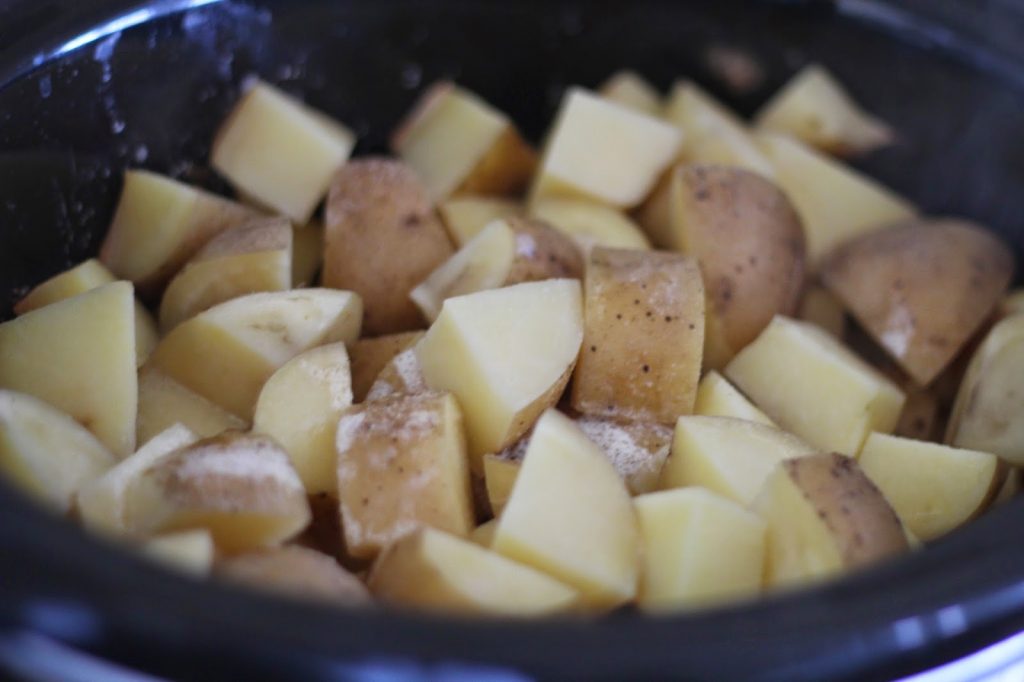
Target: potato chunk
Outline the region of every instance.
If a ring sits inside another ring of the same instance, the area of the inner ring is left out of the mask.
[[[766,585],[772,587],[795,586],[870,564],[908,550],[908,542],[900,520],[882,494],[862,471],[855,460],[838,454],[819,454],[781,462],[766,482],[754,506],[767,525]]]
[[[249,426],[248,422],[234,415],[175,381],[157,369],[147,366],[140,370],[138,377],[139,392],[136,431],[136,442],[141,446],[176,423],[186,426],[200,438],[210,437],[227,430],[246,430]]]
[[[211,165],[238,189],[255,198],[263,205],[290,218],[297,224],[307,223],[313,211],[326,192],[332,176],[347,161],[356,140],[352,132],[339,123],[268,84],[256,81],[244,94],[217,133],[211,149]]]
[[[949,363],[995,309],[1011,281],[1014,266],[1012,254],[1008,247],[988,230],[963,221],[946,219],[916,222],[876,231],[846,243],[823,262],[821,273],[823,282],[871,335],[920,386],[928,385]]]
[[[422,338],[424,332],[416,331],[400,333],[373,338],[360,339],[352,343],[348,348],[352,381],[353,400],[361,403],[377,378],[388,364],[399,354],[410,348]]]
[[[32,396],[7,390],[0,390],[0,472],[16,487],[59,513],[66,513],[70,509],[77,491],[101,476],[116,463],[116,459],[105,446],[70,417]]]
[[[671,428],[659,423],[622,421],[584,415],[573,420],[584,435],[604,453],[624,482],[632,496],[651,492],[656,489],[663,466],[669,453],[673,433]]]
[[[335,494],[337,487],[337,456],[335,446],[335,434],[340,416],[353,402],[348,356],[344,343],[334,343],[309,350],[291,359],[273,374],[261,390],[253,418],[253,431],[271,436],[285,449],[308,494],[328,493]]]
[[[516,458],[505,456],[506,451],[498,454],[488,454],[483,457],[483,471],[488,501],[495,516],[499,516],[510,496],[522,463],[521,458]]]
[[[100,251],[100,259],[116,276],[132,281],[143,295],[155,295],[165,284],[197,250],[218,233],[260,216],[256,211],[205,191],[148,171],[130,170],[125,172],[123,187],[113,220]]]
[[[224,231],[201,248],[169,284],[162,297],[159,314],[161,327],[165,333],[184,321],[217,304],[250,293],[289,290],[292,284],[292,267],[293,231],[290,223],[284,218],[269,218],[250,222]]]
[[[423,528],[398,540],[376,561],[367,583],[374,594],[387,602],[406,607],[428,608],[452,613],[512,616],[536,616],[567,610],[575,605],[578,595],[572,588],[528,566],[517,563],[471,542],[434,529]]]
[[[641,547],[638,525],[628,491],[606,457],[568,418],[551,409],[538,420],[514,488],[497,526],[492,548],[499,553],[549,574],[580,591],[584,602],[595,607],[611,607],[630,600],[636,595]]]
[[[150,364],[179,383],[241,418],[251,420],[259,393],[267,379],[282,365],[305,350],[333,341],[352,341],[358,337],[362,307],[360,298],[353,293],[323,289],[306,289],[293,291],[251,294],[217,305],[175,328],[154,351]]]
[[[604,98],[650,116],[660,116],[662,108],[661,95],[656,88],[635,72],[628,70],[621,70],[611,75],[599,88],[598,93]]]
[[[252,552],[232,557],[218,562],[215,569],[216,576],[232,583],[291,597],[347,606],[362,606],[371,603],[369,592],[358,578],[344,569],[332,558],[320,552],[300,546],[286,546]]]
[[[909,530],[920,539],[926,541],[939,537],[972,519],[983,511],[998,493],[1006,474],[1005,466],[992,454],[874,433],[867,439],[858,460],[865,474],[877,485]]]
[[[525,433],[544,410],[555,404],[566,386],[576,360],[583,334],[582,296],[579,283],[574,280],[545,280],[447,299],[440,315],[415,350],[428,385],[436,390],[452,391],[464,412],[469,450],[474,471],[482,472],[480,459],[484,453],[497,452],[516,441]]]
[[[703,377],[698,387],[694,411],[695,415],[714,417],[730,417],[759,423],[774,427],[772,420],[754,405],[726,379],[714,370],[710,370]]]
[[[508,199],[480,196],[463,196],[450,199],[439,204],[438,210],[451,239],[457,248],[461,248],[494,220],[505,218],[521,213],[522,209],[519,203]]]
[[[590,199],[616,207],[629,208],[639,204],[650,191],[660,174],[676,156],[681,138],[679,131],[662,121],[606,100],[577,86],[567,90],[550,132],[530,195],[530,203],[540,199],[558,197]]]
[[[439,199],[452,194],[469,193],[497,195],[518,193],[527,185],[536,164],[536,154],[523,139],[509,118],[473,94],[448,82],[439,82],[430,87],[392,137],[392,148],[417,174],[426,184],[432,197]]]
[[[426,525],[462,536],[468,535],[474,526],[467,462],[460,409],[451,395],[431,392],[370,402],[352,407],[341,416],[337,428],[337,487],[346,546],[351,556],[371,559],[390,543],[414,529]]]
[[[636,498],[634,503],[645,548],[638,604],[644,610],[659,612],[706,607],[751,597],[760,593],[765,549],[765,523],[757,516],[734,503],[699,487],[646,494]]]
[[[855,456],[871,431],[890,432],[896,427],[906,395],[892,382],[841,345],[836,339],[814,325],[778,316],[755,341],[738,354],[726,368],[725,375],[779,426],[823,450]]]
[[[704,334],[704,291],[697,262],[685,256],[660,252],[597,248],[590,252],[585,279],[585,327],[583,345],[573,381],[572,407],[580,412],[609,417],[673,424],[678,416],[692,412],[700,372]]]
[[[650,249],[650,244],[647,238],[637,225],[622,211],[590,201],[571,199],[544,199],[534,202],[530,209],[530,215],[543,221],[572,238],[585,255],[596,246],[629,249]]]
[[[43,307],[0,325],[0,387],[34,395],[66,413],[91,431],[118,458],[134,452],[137,402],[135,303],[132,284],[123,281],[108,284],[71,298]]]
[[[411,330],[423,326],[422,316],[409,297],[409,292],[452,254],[452,246],[423,184],[407,165],[393,160],[370,158],[351,162],[336,175],[332,183],[326,207],[325,259],[322,280],[324,286],[352,290],[362,297],[365,307],[365,334],[376,335]]]
[[[193,529],[158,536],[145,540],[139,547],[141,554],[167,568],[183,572],[196,577],[203,577],[208,575],[213,564],[215,549],[211,534],[205,529]]]

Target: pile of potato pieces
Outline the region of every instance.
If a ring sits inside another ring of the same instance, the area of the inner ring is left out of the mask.
[[[938,538],[1019,491],[1023,464],[1024,292],[1006,294],[1013,276],[1013,254],[988,231],[963,220],[919,218],[910,203],[829,156],[865,153],[894,139],[887,125],[862,111],[823,67],[805,67],[748,125],[692,82],[679,81],[666,99],[635,73],[619,72],[596,92],[568,88],[539,155],[504,114],[452,82],[430,87],[391,139],[395,157],[348,160],[356,138],[346,127],[266,83],[252,82],[214,139],[210,163],[238,192],[235,201],[148,171],[126,170],[121,198],[100,255],[37,286],[15,308],[18,318],[0,325],[0,468],[15,485],[86,528],[195,576],[209,575],[302,598],[351,606],[382,602],[451,613],[515,616],[602,612],[628,604],[657,613],[714,606],[842,574]]]

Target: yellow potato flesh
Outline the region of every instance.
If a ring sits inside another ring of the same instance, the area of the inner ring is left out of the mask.
[[[609,100],[651,116],[659,116],[662,109],[661,94],[648,82],[641,76],[633,71],[623,70],[613,74],[598,88],[598,94]]]
[[[628,249],[651,249],[650,242],[637,225],[622,211],[590,201],[571,199],[543,199],[534,202],[530,208],[530,215],[545,222],[561,232],[571,237],[585,254],[597,246]]]
[[[489,548],[492,544],[495,531],[497,527],[498,519],[495,518],[480,525],[470,534],[470,540],[482,547]]]
[[[712,417],[730,417],[759,423],[769,426],[774,426],[774,422],[751,402],[725,378],[715,370],[709,370],[702,379],[697,390],[695,405],[693,413],[696,415]]]
[[[479,196],[462,196],[453,198],[439,204],[438,210],[450,237],[457,248],[461,248],[494,220],[515,215],[521,212],[521,206],[515,201],[499,198]]]
[[[518,460],[503,458],[492,454],[488,454],[483,457],[483,470],[488,500],[495,516],[500,515],[511,494],[522,463]]]
[[[213,564],[215,549],[211,534],[205,529],[195,529],[162,535],[148,539],[139,548],[142,555],[168,568],[180,571],[196,577],[202,577],[208,575]]]
[[[330,556],[306,547],[291,545],[250,552],[219,561],[216,566],[216,576],[237,584],[286,596],[345,606],[363,606],[370,602],[369,592],[358,578],[344,569]]]
[[[158,370],[148,366],[139,370],[139,391],[137,425],[137,443],[142,446],[167,429],[177,424],[185,426],[200,438],[211,437],[229,429],[244,430],[250,426],[247,422],[183,386]]]

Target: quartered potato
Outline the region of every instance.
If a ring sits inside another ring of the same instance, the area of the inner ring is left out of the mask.
[[[693,413],[696,415],[712,417],[731,417],[773,426],[772,420],[753,404],[738,390],[715,370],[710,370],[704,376],[699,384]]]
[[[661,95],[656,88],[637,73],[629,70],[622,70],[611,75],[598,89],[598,94],[611,101],[651,116],[660,116],[662,108]]]
[[[521,214],[523,209],[518,202],[506,198],[467,195],[451,198],[438,205],[438,212],[454,245],[460,249],[488,225],[495,220]]]
[[[323,603],[331,603],[346,606],[362,606],[370,603],[370,594],[359,578],[344,569],[331,557],[311,549],[298,546],[290,545],[245,553],[218,561],[215,567],[215,575],[220,579],[243,586],[280,595]]]
[[[208,575],[214,562],[215,549],[212,537],[207,529],[193,529],[170,533],[150,538],[142,542],[138,549],[141,555],[166,567],[196,577],[204,577]]]
[[[397,355],[410,348],[422,338],[423,332],[415,331],[382,336],[374,338],[361,338],[350,344],[348,348],[352,385],[353,398],[355,402],[362,402],[373,384],[381,373]]]
[[[249,423],[182,385],[157,369],[148,366],[141,369],[138,376],[138,413],[136,423],[136,442],[141,447],[159,434],[177,424],[185,426],[200,438],[210,437],[227,430],[244,430],[249,427]]]
[[[575,199],[543,199],[534,202],[530,207],[529,212],[531,216],[539,219],[572,238],[585,256],[591,249],[598,246],[628,249],[650,249],[650,242],[634,221],[627,216],[623,211],[590,201]]]

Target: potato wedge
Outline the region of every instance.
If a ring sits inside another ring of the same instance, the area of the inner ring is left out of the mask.
[[[940,219],[912,223],[875,231],[844,244],[822,263],[821,280],[843,303],[864,328],[919,385],[926,386],[949,364],[957,353],[995,309],[1011,281],[1014,266],[1012,253],[1004,243],[985,228],[960,220]]]
[[[34,395],[66,413],[88,429],[117,457],[124,457],[135,450],[137,400],[135,302],[132,284],[122,281],[109,284],[33,311],[0,325],[0,387]]]
[[[337,489],[337,455],[335,445],[335,435],[340,416],[353,402],[348,356],[344,343],[339,342],[312,349],[292,358],[273,374],[263,386],[256,404],[253,420],[253,431],[271,436],[285,449],[309,496],[324,492],[335,496]]]
[[[373,338],[360,339],[352,343],[348,348],[352,381],[353,400],[361,403],[375,381],[384,369],[397,355],[410,348],[423,337],[422,331],[400,333]]]
[[[423,528],[400,539],[378,558],[369,576],[368,584],[374,595],[397,606],[425,608],[451,613],[496,615],[518,617],[543,615],[567,610],[575,605],[578,595],[574,589],[539,571],[508,559],[471,542],[431,528]]]
[[[734,502],[700,488],[689,488],[646,494],[635,498],[634,503],[645,548],[639,592],[637,602],[642,610],[658,613],[707,607],[752,597],[760,593],[764,561],[766,528],[763,520]]]
[[[392,542],[420,526],[429,526],[466,537],[475,526],[470,493],[470,485],[461,415],[458,405],[450,394],[429,392],[369,402],[349,408],[340,418],[336,432],[338,497],[347,551],[356,558],[372,558]]]
[[[523,209],[518,202],[508,199],[480,196],[461,196],[446,200],[438,205],[438,211],[452,241],[458,250],[463,247],[490,223],[495,220],[521,214]]]
[[[595,246],[629,249],[650,249],[650,244],[647,238],[637,225],[623,211],[589,201],[572,199],[544,199],[533,202],[529,212],[531,216],[539,219],[572,238],[585,256]]]
[[[662,470],[659,487],[665,489],[700,486],[744,506],[751,506],[767,479],[779,462],[816,453],[815,448],[790,434],[768,425],[727,417],[684,416],[677,421],[671,453]]]
[[[212,536],[207,529],[193,529],[161,535],[147,539],[138,548],[141,555],[156,562],[169,569],[176,570],[195,577],[204,577],[209,574],[214,561],[215,549]]]
[[[660,175],[677,154],[682,137],[679,131],[660,120],[606,100],[578,87],[571,87],[566,92],[551,128],[529,198],[529,203],[548,198],[575,198],[588,199],[619,208],[630,208],[642,202]]]
[[[885,498],[852,458],[837,454],[817,454],[781,462],[768,479],[755,504],[755,509],[767,523],[766,587],[786,587],[804,584],[867,565],[908,550],[908,541],[899,518]]]
[[[242,554],[217,562],[214,574],[219,578],[235,584],[290,597],[346,606],[368,606],[371,600],[368,590],[358,578],[347,571],[328,555],[308,548],[291,545]]]
[[[323,263],[324,249],[324,227],[321,221],[312,221],[306,225],[293,228],[291,273],[292,279],[292,286],[297,288],[313,286],[320,271]]]
[[[326,206],[324,267],[322,277],[323,286],[351,290],[359,294],[364,302],[364,332],[368,335],[378,335],[415,329],[423,326],[422,316],[409,297],[409,292],[452,254],[453,249],[425,188],[410,167],[400,162],[378,158],[369,158],[351,162],[334,177]]]
[[[68,416],[33,396],[6,390],[0,390],[0,472],[17,488],[60,514],[68,513],[79,489],[90,484],[116,464],[116,459],[96,437]]]
[[[535,427],[512,494],[500,517],[492,546],[498,553],[547,573],[580,591],[583,602],[593,607],[611,607],[630,600],[636,595],[641,547],[637,520],[625,485],[606,457],[568,418],[554,410],[547,410]]]
[[[1005,480],[1006,470],[996,455],[881,434],[873,433],[866,441],[858,459],[863,471],[881,491],[909,530],[922,541],[933,540],[964,524],[982,512],[993,500]]]
[[[663,465],[668,457],[673,433],[671,428],[659,423],[647,422],[630,422],[583,415],[574,419],[576,426],[604,453],[624,482],[632,495],[639,495],[656,490]]]
[[[844,339],[846,327],[845,311],[841,302],[827,289],[822,286],[815,284],[806,288],[801,299],[798,316],[801,320],[815,324],[838,339]]]
[[[315,208],[327,191],[332,176],[347,160],[356,142],[355,135],[343,125],[264,82],[257,81],[251,84],[216,134],[210,154],[211,165],[238,189],[254,197],[263,205],[290,218],[297,224],[307,223]]]
[[[778,425],[820,449],[855,456],[871,431],[889,433],[895,428],[906,397],[897,385],[849,351],[830,335],[814,325],[778,315],[755,341],[738,354],[725,369],[725,375]]]
[[[416,353],[420,341],[417,342],[397,355],[384,367],[371,386],[366,395],[366,401],[373,401],[399,395],[413,395],[429,390],[428,386]]]
[[[476,474],[482,472],[481,457],[486,453],[498,452],[524,435],[544,410],[554,405],[562,394],[576,361],[583,334],[582,297],[579,282],[572,280],[546,280],[475,293],[446,300],[440,315],[415,350],[428,386],[434,389],[451,391],[458,400],[464,414],[471,463]]]
[[[321,289],[304,289],[295,291],[251,294],[217,305],[175,328],[154,351],[150,364],[187,388],[243,419],[251,420],[260,391],[266,381],[278,368],[297,355],[313,347],[337,341],[352,342],[359,334],[362,305],[360,297],[350,292]]]
[[[704,376],[699,384],[693,414],[710,417],[730,417],[759,423],[774,427],[774,422],[766,415],[749,401],[745,396],[715,370],[710,370]]]
[[[678,416],[692,412],[700,372],[704,331],[704,291],[697,262],[685,256],[661,252],[608,249],[600,247],[590,251],[585,280],[585,327],[582,351],[575,371],[571,401],[573,408],[583,413],[632,420],[673,424]]]
[[[185,426],[200,438],[210,437],[227,430],[246,430],[249,426],[248,422],[234,415],[175,381],[162,372],[152,367],[146,366],[141,369],[138,376],[139,395],[136,428],[136,441],[141,447],[159,434],[177,424]]]
[[[598,89],[598,94],[611,101],[626,107],[631,108],[650,116],[660,116],[662,108],[661,95],[655,87],[634,71],[626,70],[620,70],[610,76]]]
[[[536,165],[536,153],[525,141],[509,118],[472,93],[449,82],[439,82],[427,89],[413,109],[392,136],[391,145],[394,152],[413,168],[426,185],[431,196],[437,200],[453,194],[478,194],[493,195],[516,194],[526,187]]]

